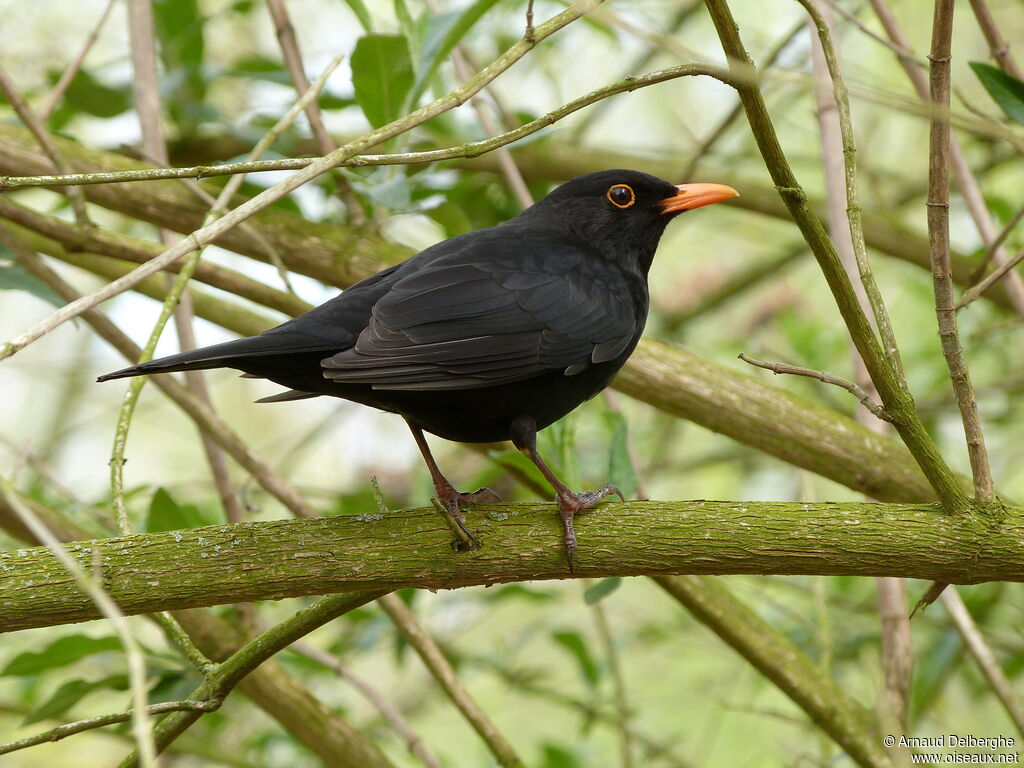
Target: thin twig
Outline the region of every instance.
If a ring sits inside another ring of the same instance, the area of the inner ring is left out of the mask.
[[[849,216],[846,212],[847,200],[845,181],[843,130],[829,70],[829,66],[821,39],[814,34],[815,26],[812,18],[810,25],[812,35],[811,58],[816,111],[821,139],[828,229],[843,267],[853,287],[863,312],[868,313],[871,307],[863,282],[859,277],[858,258],[855,250],[851,226],[840,223]],[[877,394],[863,360],[855,347],[851,342],[851,355],[855,383],[873,399]],[[858,408],[855,415],[858,421],[880,432],[884,431],[884,424]],[[821,19],[831,32],[832,25],[827,6],[820,9]]]
[[[1002,703],[1007,713],[1016,726],[1018,731],[1024,736],[1024,702],[1000,667],[992,651],[956,589],[947,589],[941,596],[942,603],[959,635],[984,676]]]
[[[959,302],[956,304],[955,309],[959,310],[966,306],[978,298],[993,285],[1005,276],[1013,269],[1024,260],[1024,248],[1014,256],[1014,257],[1002,264],[999,268],[977,285],[964,292]]]
[[[842,142],[846,190],[846,208],[850,234],[850,240],[863,287],[869,302],[874,320],[882,341],[885,353],[902,387],[906,389],[906,381],[892,325],[872,271],[868,257],[864,238],[858,187],[856,159],[856,148],[849,102],[849,96],[840,70],[829,27],[812,0],[798,0],[811,18],[817,30],[820,43],[832,82],[833,90]]]
[[[860,403],[879,419],[891,422],[891,418],[882,405],[873,400],[869,394],[856,384],[828,373],[783,363],[770,362],[757,360],[749,357],[741,352],[738,357],[745,362],[754,366],[772,371],[775,375],[784,374],[803,376],[816,379],[824,383],[831,384],[846,390],[855,396]]]
[[[107,4],[98,21],[87,37],[79,54],[67,67],[51,91],[39,113],[39,120],[45,123],[57,105],[66,90],[80,70],[86,57],[97,40],[107,20],[114,5],[117,0],[108,0]]]
[[[978,23],[990,47],[992,56],[1006,73],[1020,80],[1024,80],[1024,75],[1010,52],[1010,45],[1001,35],[998,24],[992,15],[984,0],[969,0]]]
[[[1011,219],[1007,223],[996,238],[988,247],[982,258],[968,280],[968,287],[972,287],[981,280],[987,270],[989,264],[998,250],[1024,216],[1024,206],[1021,206]]]
[[[498,763],[505,768],[522,768],[523,764],[512,747],[467,691],[453,668],[437,645],[400,598],[392,593],[380,598],[378,602],[419,656],[437,682],[485,743]]]
[[[292,650],[330,669],[344,679],[363,695],[378,711],[397,733],[405,740],[408,750],[428,768],[441,768],[441,763],[399,710],[395,707],[371,685],[355,674],[334,655],[303,642],[296,642],[290,646]]]
[[[252,162],[257,161],[294,122],[310,103],[314,102],[325,86],[330,76],[336,69],[344,58],[344,54],[338,54],[331,60],[317,79],[303,92],[298,100],[275,123],[260,139],[248,154],[247,161]],[[212,206],[208,215],[215,218],[223,215],[224,210],[244,181],[245,174],[232,176]],[[284,285],[291,294],[296,295],[289,279],[287,270],[276,250],[262,235],[256,232],[257,236],[264,244],[271,262],[275,266]]]
[[[743,112],[743,103],[738,100],[733,108],[706,136],[696,148],[679,178],[683,180],[694,178],[700,162],[703,158],[727,132],[729,128]],[[764,61],[759,70],[762,76],[765,71],[773,67],[783,52],[804,28],[803,21],[798,21],[788,30],[766,54]]]
[[[146,709],[147,705],[146,666],[145,658],[130,629],[124,615],[104,589],[98,577],[87,573],[69,553],[47,526],[40,521],[28,506],[22,504],[6,477],[0,476],[0,496],[36,539],[46,546],[57,560],[72,577],[79,589],[86,593],[97,608],[110,623],[123,645],[128,668],[133,708],[130,715],[136,744],[140,752],[142,765],[146,768],[156,768],[156,759],[152,729]]]
[[[12,355],[62,323],[101,302],[130,288],[146,276],[154,273],[193,250],[199,250],[222,234],[283,197],[355,155],[413,128],[463,103],[528,53],[536,43],[555,33],[589,11],[594,5],[593,0],[584,4],[575,4],[534,29],[535,42],[520,40],[471,79],[430,104],[348,143],[250,199],[223,217],[193,232],[154,260],[93,294],[68,305],[0,348],[0,360]]]
[[[134,710],[126,710],[67,723],[36,735],[5,744],[0,744],[0,755],[49,742],[55,742],[75,734],[109,725],[129,721],[134,715]],[[219,708],[221,702],[208,700],[204,701],[181,700],[152,704],[145,707],[146,715],[156,715],[179,711],[189,711],[210,712]]]
[[[22,122],[33,135],[49,159],[58,174],[68,174],[69,170],[56,148],[50,135],[44,124],[35,114],[2,66],[0,66],[0,90],[5,96]],[[85,197],[81,190],[74,186],[70,186],[65,190],[72,207],[77,224],[84,229],[92,226],[85,205]]]
[[[878,577],[876,581],[877,596],[876,600],[880,622],[881,658],[883,668],[885,704],[884,713],[894,721],[896,727],[905,730],[907,726],[913,656],[911,628],[906,609],[907,594],[904,580],[892,577]]]
[[[990,467],[975,396],[961,346],[955,312],[949,241],[949,180],[950,130],[948,121],[943,116],[933,116],[931,123],[929,161],[929,181],[927,213],[935,306],[942,349],[949,371],[964,425],[976,496],[983,501],[991,501],[994,497]],[[931,102],[942,110],[948,109],[950,92],[950,71],[953,7],[953,0],[936,0],[932,35],[930,89]]]
[[[301,54],[295,34],[284,0],[267,0],[267,6],[271,16],[287,70],[298,94],[302,94],[310,91],[310,83],[306,75]],[[324,125],[319,105],[315,97],[306,101],[303,107],[312,130],[318,151],[322,155],[327,155],[336,149],[336,145]],[[347,211],[350,223],[358,228],[367,225],[366,213],[353,191],[347,179],[338,173],[332,173],[332,177],[337,189],[338,195]]]
[[[553,124],[579,110],[613,96],[682,77],[695,76],[708,76],[735,87],[743,77],[710,65],[689,64],[676,66],[625,79],[593,91],[519,127],[490,138],[441,149],[393,154],[357,154],[335,163],[338,167],[359,167],[404,164],[421,164],[461,158],[475,158],[530,135]],[[234,174],[307,169],[323,158],[288,158],[272,160],[171,168],[162,168],[79,174],[35,176],[0,176],[0,189],[61,186],[71,183],[83,185],[184,178],[196,179]]]
[[[272,656],[324,624],[364,604],[380,597],[381,591],[333,595],[325,597],[302,609],[284,621],[251,639],[206,676],[189,698],[194,701],[223,700],[247,675]],[[173,712],[159,722],[155,730],[156,748],[160,753],[201,717],[203,711],[189,710]],[[138,763],[138,756],[133,752],[120,762],[119,768],[134,768]]]

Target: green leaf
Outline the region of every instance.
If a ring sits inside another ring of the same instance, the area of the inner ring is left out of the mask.
[[[427,216],[442,226],[445,230],[447,236],[451,237],[471,231],[473,227],[464,209],[455,203],[447,201],[425,212]]]
[[[382,35],[374,34],[362,37],[357,43],[351,58],[352,79],[356,101],[373,127],[379,127],[399,117],[405,109],[406,100],[413,83],[413,71],[406,37],[399,35]]]
[[[563,746],[551,743],[546,743],[543,748],[543,761],[537,768],[582,768],[583,764],[575,755],[567,750]]]
[[[519,584],[509,584],[493,590],[486,590],[483,594],[484,598],[490,602],[502,602],[516,598],[521,598],[530,602],[545,603],[558,599],[552,593]]]
[[[81,635],[70,635],[56,640],[44,649],[39,651],[26,651],[13,658],[0,673],[0,676],[21,676],[34,675],[46,670],[64,667],[87,656],[102,652],[118,650],[122,647],[119,639],[113,636],[97,638]]]
[[[119,674],[95,681],[73,680],[63,684],[42,704],[30,712],[23,721],[22,725],[29,725],[43,720],[59,718],[76,704],[85,696],[96,690],[107,689],[124,690],[128,685],[127,675]]]
[[[356,17],[365,32],[369,34],[373,32],[373,27],[372,18],[365,5],[363,0],[344,0]]]
[[[80,69],[70,83],[63,97],[64,104],[72,106],[76,110],[101,118],[110,118],[126,112],[132,105],[131,93],[127,83],[117,87],[111,87],[103,84],[92,76],[87,70]],[[51,78],[55,83],[60,74],[56,72],[51,73]]]
[[[629,454],[628,437],[628,425],[621,413],[610,411],[605,415],[611,427],[611,441],[609,449],[609,460],[608,477],[610,483],[620,489],[626,498],[630,498],[634,496],[637,486],[637,477]]]
[[[4,246],[0,246],[0,290],[19,290],[27,292],[59,308],[64,306],[64,301],[47,286],[27,271],[20,265],[6,258],[11,254]]]
[[[431,78],[439,66],[449,55],[451,51],[484,14],[500,0],[476,0],[461,12],[453,11],[439,14],[431,18],[429,22],[417,72],[416,82],[413,91],[412,103],[415,104],[426,88]]]
[[[1024,82],[991,65],[981,62],[970,62],[971,67],[989,94],[1009,118],[1020,124],[1024,125]]]
[[[617,590],[621,585],[621,577],[608,577],[602,579],[587,589],[584,594],[584,599],[587,605],[592,605],[597,603]]]
[[[196,506],[189,504],[180,504],[163,488],[158,488],[154,494],[149,507],[146,520],[146,532],[152,533],[185,529],[197,527],[209,524]]]
[[[291,78],[281,62],[273,59],[258,55],[249,55],[236,60],[229,71],[231,75],[265,81],[283,85],[291,85]]]
[[[584,679],[590,687],[596,687],[600,679],[601,670],[590,654],[582,637],[579,633],[570,631],[554,632],[551,637],[575,658]]]

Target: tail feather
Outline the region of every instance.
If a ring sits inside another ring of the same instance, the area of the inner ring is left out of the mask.
[[[243,338],[180,353],[121,369],[98,377],[97,382],[142,375],[193,370],[201,370],[225,367],[237,367],[231,364],[241,358],[267,354],[300,352],[307,351],[309,339],[294,338],[289,334],[281,334],[269,335],[263,334],[257,336]]]

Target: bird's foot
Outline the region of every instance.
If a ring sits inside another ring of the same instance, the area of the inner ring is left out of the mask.
[[[559,492],[556,499],[563,522],[564,530],[564,540],[570,573],[575,573],[573,556],[577,541],[573,525],[574,516],[578,513],[597,505],[609,495],[618,495],[621,500],[625,501],[624,495],[618,488],[607,483],[600,490],[587,490],[576,493],[569,491]]]
[[[492,490],[488,488],[481,488],[473,492],[459,492],[450,485],[446,488],[438,489],[438,500],[445,513],[445,516],[457,538],[455,545],[459,551],[466,551],[480,548],[480,542],[468,529],[462,505],[472,506],[478,504],[500,502],[500,497]]]

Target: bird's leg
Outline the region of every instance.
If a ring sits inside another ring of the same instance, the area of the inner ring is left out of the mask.
[[[456,532],[460,540],[459,549],[476,549],[480,547],[480,543],[468,529],[461,506],[500,501],[498,495],[490,488],[482,488],[470,493],[458,492],[440,471],[431,453],[422,430],[414,424],[407,421],[409,427],[431,475],[438,499],[457,527]]]
[[[574,563],[573,556],[577,541],[573,525],[573,520],[576,513],[595,506],[609,495],[617,495],[625,502],[624,496],[620,490],[611,484],[605,484],[601,489],[574,492],[561,482],[540,456],[536,449],[536,425],[533,419],[521,417],[515,420],[512,425],[512,439],[517,448],[532,461],[555,490],[564,529],[564,539],[570,572],[574,573]]]

